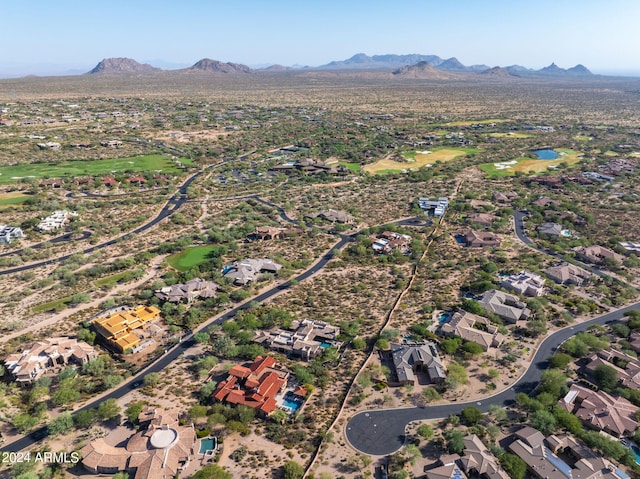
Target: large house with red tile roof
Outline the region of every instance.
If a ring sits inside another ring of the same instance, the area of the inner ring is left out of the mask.
[[[266,417],[277,409],[276,397],[286,385],[288,373],[275,369],[276,362],[274,358],[269,356],[264,357],[259,356],[248,366],[236,365],[229,370],[227,379],[219,383],[212,396],[215,400],[232,404],[242,404],[252,408]]]

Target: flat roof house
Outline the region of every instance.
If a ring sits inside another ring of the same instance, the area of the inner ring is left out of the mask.
[[[525,271],[521,271],[521,272],[513,274],[503,278],[501,285],[503,287],[514,291],[519,294],[531,297],[535,297],[543,295],[545,290],[544,285],[546,280],[539,275]]]
[[[418,199],[418,204],[421,209],[424,210],[427,215],[432,215],[438,218],[442,217],[444,214],[448,205],[448,197],[440,197],[435,200],[431,200],[428,198],[422,197]]]
[[[106,344],[121,354],[129,349],[134,350],[140,346],[140,338],[133,332],[138,329],[145,329],[160,317],[160,310],[154,306],[148,306],[140,305],[132,310],[113,313],[109,316],[95,319],[92,323],[93,327],[106,343]]]
[[[310,360],[322,354],[324,348],[330,344],[337,345],[337,338],[341,330],[337,327],[321,321],[304,320],[300,321],[296,320],[292,322],[291,330],[277,329],[269,331],[258,331],[253,341],[257,343],[276,351],[284,353],[294,357],[299,357],[306,360]]]
[[[0,224],[0,244],[7,244],[11,243],[14,239],[18,239],[24,237],[23,230],[19,227],[14,227],[3,224]]]

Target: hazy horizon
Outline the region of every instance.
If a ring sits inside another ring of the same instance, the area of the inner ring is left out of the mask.
[[[0,40],[8,47],[0,60],[0,76],[52,75],[85,73],[104,58],[125,57],[166,69],[188,66],[203,58],[260,66],[272,64],[318,66],[337,60],[344,60],[359,52],[369,54],[433,54],[444,58],[455,57],[465,65],[482,64],[505,67],[516,64],[536,70],[554,63],[566,69],[582,63],[595,74],[621,75],[640,75],[640,61],[635,50],[637,42],[635,22],[640,16],[640,3],[633,0],[611,0],[605,4],[597,0],[538,1],[521,4],[507,0],[446,2],[407,0],[384,2],[379,0],[339,2],[335,0],[299,2],[282,0],[265,3],[253,0],[235,3],[199,0],[185,0],[179,3],[117,0],[88,2],[71,0],[63,5],[42,0],[9,3],[3,5],[3,28],[0,32]]]

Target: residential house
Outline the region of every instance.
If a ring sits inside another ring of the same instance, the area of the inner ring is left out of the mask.
[[[61,228],[71,220],[71,217],[76,217],[79,215],[75,212],[64,210],[57,210],[47,217],[40,221],[40,222],[36,227],[42,231],[50,231]]]
[[[560,203],[559,201],[551,199],[551,198],[544,196],[543,196],[530,203],[534,206],[543,208],[548,206],[551,205],[559,205]]]
[[[473,213],[469,213],[466,218],[466,222],[470,224],[476,224],[487,227],[493,226],[492,225],[495,220],[495,216],[491,214],[485,213],[479,213],[475,212]]]
[[[234,262],[234,263],[224,268],[222,272],[224,277],[230,279],[235,285],[245,285],[257,279],[260,273],[277,273],[283,266],[274,262],[270,259],[262,258],[264,259],[246,259]]]
[[[147,179],[140,175],[133,175],[125,180],[126,182],[139,186],[143,186],[147,181]]]
[[[494,325],[486,318],[464,311],[456,311],[448,322],[443,324],[440,329],[443,334],[449,336],[458,336],[467,341],[474,342],[482,346],[483,350],[486,351],[491,347],[499,347],[504,340],[504,336],[499,332],[498,327]]]
[[[479,231],[469,229],[462,237],[462,241],[465,247],[496,247],[500,245],[501,241],[498,235],[491,232]]]
[[[42,150],[58,150],[61,148],[61,144],[57,142],[53,142],[49,141],[51,142],[38,143],[37,146]]]
[[[448,197],[440,197],[435,200],[430,200],[429,198],[421,197],[418,201],[419,207],[428,215],[432,215],[438,218],[442,217],[445,213],[446,209],[448,205]]]
[[[254,339],[255,342],[273,350],[284,353],[293,357],[298,357],[307,360],[313,359],[322,354],[324,348],[332,345],[336,346],[340,344],[337,340],[340,330],[339,328],[320,321],[304,320],[300,321],[296,320],[292,322],[291,330],[278,329],[267,331],[258,331]]]
[[[188,303],[192,302],[195,298],[211,298],[216,296],[216,292],[219,286],[215,283],[210,281],[206,281],[199,278],[195,278],[184,283],[181,283],[161,288],[155,291],[155,296],[164,301],[178,303],[184,301]]]
[[[140,305],[132,310],[117,312],[105,317],[101,317],[92,321],[92,326],[109,347],[120,353],[130,350],[135,351],[141,348],[140,338],[136,330],[144,330],[160,318],[160,310],[154,306],[148,306]]]
[[[355,218],[352,216],[342,211],[338,211],[330,209],[328,210],[324,210],[306,215],[306,217],[314,219],[315,218],[320,218],[333,223],[350,224],[355,223]]]
[[[11,243],[14,239],[18,239],[24,237],[23,230],[19,227],[14,227],[3,224],[0,224],[0,244],[7,244]]]
[[[300,234],[304,231],[299,228],[293,228],[274,226],[259,226],[255,228],[255,232],[250,235],[251,238],[262,240],[273,239],[282,239],[287,235]]]
[[[514,323],[520,320],[524,320],[528,319],[531,313],[524,302],[520,301],[517,296],[497,290],[491,290],[484,293],[479,303],[483,308],[497,315],[509,323]]]
[[[255,410],[263,416],[267,416],[277,409],[276,397],[283,389],[287,383],[288,373],[280,370],[274,369],[276,362],[274,358],[269,356],[264,357],[259,356],[248,366],[233,366],[229,371],[227,378],[219,383],[212,396],[215,400],[232,404],[242,404]]]
[[[602,181],[611,182],[615,179],[614,178],[613,176],[607,175],[601,173],[595,172],[582,172],[583,176],[589,179],[604,182]]]
[[[47,188],[54,189],[58,189],[62,188],[63,184],[63,180],[58,178],[49,178],[51,179],[46,179],[40,182],[40,186]]]
[[[125,472],[135,479],[171,479],[179,476],[180,472],[187,468],[192,458],[197,452],[198,441],[193,424],[181,426],[178,412],[167,412],[158,408],[147,407],[138,417],[142,428],[126,440],[126,446],[115,446],[108,444],[104,437],[92,441],[80,451],[84,468],[94,474],[114,474],[118,472]]]
[[[527,426],[518,431],[512,436],[514,440],[508,447],[511,452],[521,458],[526,464],[532,476],[536,479],[629,479],[629,476],[609,461],[596,454],[588,448],[567,435],[544,437],[540,432]],[[561,454],[562,458],[555,454]]]
[[[515,200],[519,198],[519,194],[513,191],[501,192],[497,191],[493,193],[493,200],[497,202],[502,204],[506,203],[510,203]]]
[[[446,378],[446,371],[439,356],[435,342],[422,342],[424,343],[406,344],[390,343],[391,350],[380,354],[387,356],[393,362],[394,368],[394,372],[396,379],[395,383],[399,385],[411,384],[415,383],[416,373],[425,373],[428,377],[429,382],[438,384],[443,383]]]
[[[600,265],[604,263],[605,260],[609,259],[614,260],[619,264],[624,261],[625,257],[605,247],[597,245],[593,245],[593,246],[573,248],[579,258],[587,262]]]
[[[638,426],[636,415],[640,409],[627,400],[619,396],[613,396],[601,390],[595,392],[591,389],[574,384],[564,398],[558,401],[559,406],[574,414],[588,426],[594,429],[604,431],[616,437],[622,437],[632,434]]]
[[[539,275],[525,271],[521,271],[521,272],[504,277],[500,285],[505,288],[512,290],[519,294],[531,297],[535,297],[543,295],[545,291],[544,285],[546,280]]]
[[[480,477],[486,479],[509,479],[509,476],[500,465],[498,461],[477,436],[475,434],[464,437],[464,447],[463,456],[457,462],[470,477]]]
[[[461,457],[456,454],[450,455],[442,455],[436,464],[436,466],[425,470],[425,479],[467,479],[467,477],[460,467],[455,461]]]
[[[569,219],[574,225],[578,225],[582,226],[586,224],[586,220],[582,217],[571,211],[564,211],[552,210],[548,209],[543,211],[544,218],[558,218],[562,220]]]
[[[108,188],[116,187],[119,184],[117,180],[112,176],[107,176],[102,179],[102,184]]]
[[[591,273],[579,267],[569,263],[563,263],[563,264],[551,267],[544,270],[544,272],[550,279],[559,284],[572,284],[580,286],[588,282],[591,277]]]
[[[550,237],[571,237],[571,232],[562,225],[557,223],[549,222],[545,222],[540,225],[537,230],[540,235],[544,235]]]
[[[81,365],[98,356],[95,349],[87,343],[66,337],[54,337],[37,341],[20,353],[11,354],[4,360],[8,371],[18,383],[32,383],[45,374],[59,370],[72,363]]]
[[[618,381],[623,386],[632,389],[640,391],[640,360],[628,354],[612,349],[605,349],[598,352],[589,357],[588,361],[584,367],[584,371],[589,375],[593,376],[598,366],[605,365],[613,369],[616,373]]]
[[[385,254],[390,254],[393,250],[397,250],[402,253],[406,253],[410,252],[412,237],[408,235],[389,231],[385,231],[377,235],[371,236],[372,244],[372,248],[376,253]]]
[[[100,143],[102,147],[113,148],[120,148],[123,144],[123,142],[118,140],[104,140],[106,141],[101,141]]]

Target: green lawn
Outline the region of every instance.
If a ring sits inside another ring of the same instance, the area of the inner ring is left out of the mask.
[[[53,310],[58,310],[63,308],[61,307],[68,305],[72,300],[71,296],[64,298],[44,303],[37,305],[33,307],[33,312],[38,313]]]
[[[147,155],[127,158],[107,159],[80,161],[80,160],[63,161],[56,163],[37,163],[16,165],[0,167],[0,184],[8,184],[16,182],[24,178],[34,178],[39,179],[48,177],[53,178],[88,176],[94,176],[114,173],[156,171],[168,173],[174,173],[182,170],[170,157],[162,155]],[[181,158],[177,161],[183,164],[188,165],[192,163],[192,159]]]
[[[338,164],[345,167],[354,173],[359,173],[361,170],[360,164],[352,162],[348,162],[343,161],[339,162],[338,163]]]
[[[221,247],[218,245],[206,245],[204,246],[198,246],[189,248],[179,253],[172,255],[167,258],[167,262],[174,268],[180,271],[187,271],[193,267],[207,261],[208,259],[208,255],[213,251]]]
[[[132,274],[128,271],[123,271],[100,279],[95,282],[97,286],[103,286],[109,284],[114,284],[116,283],[126,276]]]
[[[16,205],[20,205],[27,201],[31,196],[31,195],[20,193],[8,193],[6,194],[0,194],[0,209]]]

